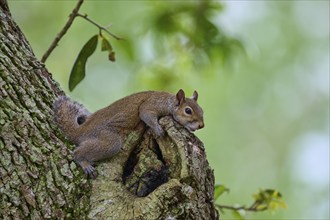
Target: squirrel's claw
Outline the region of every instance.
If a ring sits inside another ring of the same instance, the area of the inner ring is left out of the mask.
[[[83,170],[85,174],[87,174],[90,178],[95,179],[97,177],[97,173],[95,168],[87,161],[82,161],[79,163]]]
[[[90,165],[82,170],[84,170],[84,171],[90,178],[95,179],[97,177],[97,173],[95,168],[91,165]]]

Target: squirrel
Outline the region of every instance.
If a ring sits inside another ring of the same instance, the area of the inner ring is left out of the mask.
[[[91,113],[82,105],[65,96],[58,97],[54,104],[53,108],[56,122],[66,137],[77,146],[73,153],[73,158],[82,168],[85,173],[92,178],[96,178],[96,172],[93,166],[94,162],[110,158],[119,152],[122,147],[124,139],[142,120],[152,131],[156,138],[162,137],[165,132],[158,122],[158,119],[163,116],[172,116],[174,120],[183,126],[191,132],[204,127],[203,114],[203,109],[197,104],[198,94],[195,90],[191,98],[186,98],[184,92],[181,88],[175,95],[166,92],[156,91],[148,91],[136,93],[125,97],[98,111]]]

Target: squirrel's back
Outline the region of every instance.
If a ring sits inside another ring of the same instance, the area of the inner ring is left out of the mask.
[[[165,96],[166,97],[175,97],[171,94],[166,92],[152,91],[145,91],[132,94],[116,101],[110,105],[95,112],[89,117],[81,128],[82,133],[88,133],[88,130],[95,129],[95,125],[105,125],[111,123],[111,129],[132,130],[140,121],[139,113],[139,109],[142,103],[154,96],[156,96],[159,101],[166,100]]]
[[[58,98],[54,104],[55,120],[60,127],[67,138],[75,143],[78,143],[89,138],[96,137],[104,131],[111,131],[121,135],[124,135],[134,129],[139,124],[141,120],[154,130],[156,126],[159,132],[161,129],[157,119],[162,116],[171,115],[178,122],[190,130],[194,131],[204,126],[203,121],[203,114],[202,109],[198,106],[197,101],[198,94],[195,92],[193,98],[186,98],[182,89],[175,95],[160,91],[147,91],[132,94],[116,101],[110,105],[97,111],[92,114],[80,104],[72,101],[67,97],[63,96]]]
[[[72,101],[69,97],[65,96],[61,96],[56,99],[53,106],[55,122],[57,123],[65,135],[70,141],[77,142],[77,138],[79,137],[77,130],[82,123],[85,122],[86,118],[91,114],[84,106],[76,102]]]

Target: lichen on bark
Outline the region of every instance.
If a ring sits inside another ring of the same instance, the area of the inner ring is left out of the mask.
[[[194,135],[189,132],[170,117],[164,117],[159,121],[166,131],[166,135],[162,138],[154,139],[150,131],[142,127],[133,133],[127,138],[122,151],[115,157],[107,161],[100,164],[97,168],[99,175],[92,183],[91,210],[89,217],[93,219],[184,219],[218,219],[218,214],[214,207],[213,199],[214,181],[213,171],[210,167],[206,159],[203,143]]]

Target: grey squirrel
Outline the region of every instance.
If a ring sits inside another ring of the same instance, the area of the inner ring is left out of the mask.
[[[163,128],[159,125],[158,120],[160,117],[169,115],[173,117],[175,121],[182,125],[191,132],[204,127],[203,114],[203,109],[197,104],[198,94],[195,90],[191,98],[186,98],[184,92],[181,88],[175,95],[166,92],[154,91],[148,91],[136,93],[123,98],[102,109],[99,110],[94,113],[90,113],[85,107],[78,103],[71,101],[67,96],[62,96],[57,99],[54,104],[55,121],[68,139],[77,145],[73,155],[74,159],[82,168],[86,174],[93,178],[96,178],[96,171],[92,165],[94,162],[112,157],[119,152],[123,144],[124,138],[137,127],[141,120],[151,129],[156,138],[163,136],[164,132]]]

